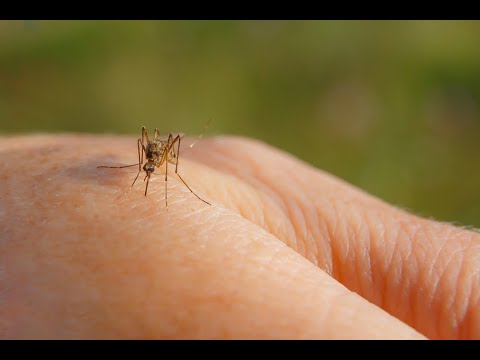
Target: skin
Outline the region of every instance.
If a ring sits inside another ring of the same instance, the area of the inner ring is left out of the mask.
[[[124,195],[138,169],[96,169],[98,165],[123,165],[135,163],[137,158],[136,139],[132,137],[69,135],[0,137],[0,337],[6,339],[411,339],[480,339],[480,236],[477,232],[421,218],[383,202],[279,150],[250,139],[221,137],[203,140],[187,151],[188,141],[181,151],[179,172],[196,193],[213,204],[209,207],[189,192],[169,166],[168,189],[168,212],[165,206],[164,176],[152,176],[147,197],[141,177],[133,189]],[[155,174],[165,174],[157,168]]]

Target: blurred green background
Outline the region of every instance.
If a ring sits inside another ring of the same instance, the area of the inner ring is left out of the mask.
[[[480,141],[480,22],[470,21],[111,21],[0,21],[0,132],[112,132],[138,134],[141,126],[198,134],[211,119],[206,135],[226,133],[255,137],[287,151],[379,197],[424,216],[480,228]]]

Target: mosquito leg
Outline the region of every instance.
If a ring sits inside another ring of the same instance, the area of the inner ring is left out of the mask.
[[[134,180],[130,188],[130,189],[133,188],[134,185],[140,174],[142,169],[141,166],[143,163],[143,155],[145,151],[144,142],[143,144],[144,139],[144,135],[148,137],[148,135],[146,135],[146,131],[145,127],[142,127],[142,138],[137,140],[137,146],[139,161],[139,167],[137,175]]]
[[[149,139],[147,131],[144,125],[142,128],[142,145],[145,145],[144,140],[146,140],[147,144],[149,143]]]
[[[168,173],[168,161],[164,162],[166,163],[165,182],[165,202],[167,210],[168,212],[168,202],[167,191]]]
[[[178,164],[180,152],[180,148],[181,138],[178,136],[177,135],[178,142],[176,158],[176,164],[175,173],[179,174],[178,173]]]
[[[147,194],[148,187],[149,183],[150,177],[151,176],[147,175],[147,181],[145,191],[145,197]]]
[[[134,185],[138,178],[141,171],[139,171],[136,176],[132,184],[129,189],[133,188]]]
[[[200,200],[204,202],[209,205],[211,205],[211,204],[197,195],[188,185],[180,175],[178,172],[178,166],[180,151],[180,147],[181,137],[179,136],[177,136],[171,145],[173,149],[173,146],[176,141],[178,141],[177,151],[176,158],[176,163],[175,172],[176,174],[184,184],[190,191],[193,194]]]
[[[139,163],[138,161],[139,171],[140,173],[141,169],[141,165],[143,162],[143,151],[142,149],[142,154],[141,156],[140,146],[141,148],[141,143],[140,139],[137,139],[137,145],[138,157]]]
[[[126,168],[135,166],[139,166],[139,171],[141,171],[141,164],[143,164],[143,152],[141,152],[140,148],[141,144],[140,143],[140,139],[138,139],[138,149],[139,162],[134,164],[122,166],[97,166],[97,168]],[[143,148],[143,145],[142,146]]]
[[[138,165],[139,167],[138,172],[132,184],[129,189],[133,188],[134,185],[138,178],[141,171],[141,166],[143,163],[143,144],[141,144],[141,140],[139,138],[137,141],[137,146],[139,162]],[[142,146],[142,151],[141,149]],[[128,190],[127,191],[128,193]]]
[[[97,168],[124,168],[131,167],[139,165],[140,164],[136,163],[134,164],[123,166],[97,166]]]
[[[165,179],[165,201],[167,210],[168,212],[168,201],[167,192],[168,174],[168,152],[166,154],[167,161],[165,161],[166,166]],[[169,151],[169,150],[171,147],[170,143],[173,137],[173,136],[170,132],[167,142],[166,150],[165,151]]]
[[[137,180],[142,170],[143,159],[143,155],[145,151],[144,140],[145,136],[148,140],[148,136],[146,132],[146,128],[142,126],[142,137],[137,139],[137,141],[138,163],[124,166],[99,166],[96,168],[124,168],[136,166],[138,165],[138,172],[134,180],[129,188],[122,194],[125,195],[133,187]]]
[[[138,150],[139,154],[140,164],[143,164],[143,159],[144,151],[146,154],[146,149],[143,143],[143,140],[138,139]]]

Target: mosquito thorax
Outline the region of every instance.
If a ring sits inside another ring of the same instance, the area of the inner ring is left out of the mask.
[[[146,148],[146,152],[145,154],[147,159],[152,159],[154,155],[154,145],[153,143],[149,143]]]
[[[145,151],[145,155],[147,159],[155,161],[161,157],[164,150],[164,146],[160,141],[156,140],[151,140],[147,145]]]

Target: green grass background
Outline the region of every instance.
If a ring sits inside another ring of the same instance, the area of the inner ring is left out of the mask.
[[[0,21],[0,133],[52,132],[110,132],[138,134],[142,125],[164,131],[180,131],[194,134],[201,133],[210,118],[212,122],[205,135],[226,133],[250,136],[269,142],[379,197],[424,216],[480,228],[480,141],[480,22],[476,21]]]

